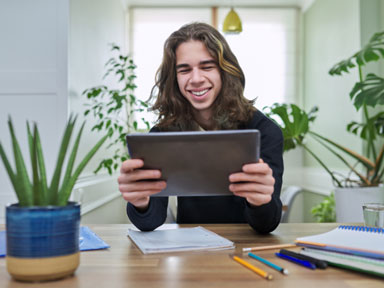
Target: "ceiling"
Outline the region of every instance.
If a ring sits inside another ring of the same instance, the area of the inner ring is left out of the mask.
[[[180,6],[191,6],[189,7],[198,6],[202,7],[206,6],[209,7],[213,6],[222,7],[227,7],[231,6],[238,7],[295,7],[299,8],[304,11],[308,9],[312,5],[315,0],[122,0],[126,8],[132,6],[138,7],[155,6],[159,7]]]

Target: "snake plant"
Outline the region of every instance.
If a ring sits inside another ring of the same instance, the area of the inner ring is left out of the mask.
[[[85,167],[105,141],[109,135],[106,135],[100,139],[75,168],[75,161],[81,137],[84,127],[84,122],[78,132],[67,160],[65,162],[70,143],[71,138],[76,122],[76,117],[71,116],[67,123],[61,143],[55,169],[50,183],[48,183],[46,169],[40,137],[37,125],[35,122],[32,128],[27,121],[27,129],[31,167],[29,176],[28,170],[21,151],[19,143],[16,137],[12,121],[9,116],[8,124],[11,138],[15,168],[12,166],[0,141],[0,155],[16,194],[19,202],[19,206],[66,206],[76,181]],[[63,178],[62,177],[63,171],[65,171]]]

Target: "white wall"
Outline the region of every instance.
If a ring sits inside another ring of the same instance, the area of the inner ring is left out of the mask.
[[[70,9],[69,50],[69,111],[78,114],[80,118],[84,119],[83,114],[86,108],[84,105],[86,98],[82,93],[85,89],[103,84],[113,85],[113,79],[104,81],[102,79],[105,72],[104,65],[111,56],[109,43],[114,43],[125,49],[127,45],[126,24],[126,13],[122,0],[70,0]],[[91,161],[85,170],[75,187],[74,199],[82,201],[83,222],[106,223],[117,223],[128,222],[124,206],[124,200],[119,196],[116,175],[111,177],[104,171],[100,171],[96,176],[93,172],[103,158],[112,152],[104,145]],[[83,137],[83,142],[79,154],[83,155],[102,137],[102,133],[91,132],[92,120],[88,118]],[[92,212],[92,217],[84,215]],[[116,205],[116,201],[122,203]]]
[[[37,0],[33,1],[23,0],[0,0],[0,140],[10,158],[11,152],[10,139],[7,124],[8,115],[12,116],[16,132],[28,166],[29,166],[29,157],[27,149],[26,126],[26,120],[34,121],[38,123],[48,171],[52,171],[55,164],[58,146],[67,118],[67,50],[69,7],[69,0]],[[6,203],[17,202],[14,192],[4,168],[0,163],[0,223],[4,222],[4,210]]]
[[[81,94],[84,89],[101,84],[104,71],[104,64],[110,56],[108,44],[114,42],[126,48],[126,19],[123,1],[119,0],[11,0],[0,0],[0,140],[10,155],[11,151],[10,140],[6,119],[10,113],[28,163],[25,120],[29,119],[38,123],[48,170],[49,178],[55,164],[58,147],[69,112],[79,113],[78,125],[82,121],[84,108]],[[75,187],[73,198],[82,201],[82,213],[94,213],[98,217],[92,217],[92,221],[106,221],[123,223],[127,221],[124,205],[117,188],[116,176],[112,177],[104,174],[94,176],[93,171],[106,152],[100,151],[87,167]],[[0,164],[0,223],[4,223],[4,208],[6,203],[17,201],[2,164]],[[90,132],[91,123],[89,123],[83,136],[77,160],[82,158],[88,150],[101,136]],[[114,217],[109,217],[108,209],[104,209],[102,213],[96,213],[98,207],[107,206],[110,202],[115,212]],[[120,211],[115,207],[121,207]],[[120,205],[115,204],[120,201]]]
[[[346,125],[353,120],[359,121],[362,115],[356,112],[349,98],[349,94],[358,76],[357,68],[342,76],[331,76],[327,73],[333,65],[347,58],[360,49],[360,17],[359,0],[321,0],[314,3],[304,16],[304,43],[305,47],[304,70],[304,96],[306,110],[317,104],[320,109],[313,130],[332,139],[337,142],[348,146],[352,149],[361,152],[362,146],[359,140],[346,131]],[[322,156],[323,160],[335,167],[343,167],[339,161],[335,161],[334,157],[325,152],[317,143],[310,142],[309,146]],[[313,167],[318,165],[310,155],[306,155],[306,166]]]

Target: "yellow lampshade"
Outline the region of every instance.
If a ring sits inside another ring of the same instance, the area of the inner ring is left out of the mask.
[[[233,8],[231,8],[230,12],[229,12],[224,21],[223,26],[223,32],[226,33],[238,33],[242,32],[242,24],[240,18]]]

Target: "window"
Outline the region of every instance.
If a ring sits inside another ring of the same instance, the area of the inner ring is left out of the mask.
[[[252,99],[257,97],[256,106],[260,109],[275,102],[281,102],[294,101],[297,93],[297,42],[298,29],[297,22],[298,13],[296,9],[290,8],[279,9],[235,8],[243,23],[243,32],[238,35],[225,35],[225,36],[245,73],[246,81],[246,87],[244,93],[247,98]],[[132,8],[131,18],[132,28],[131,42],[132,52],[137,67],[137,85],[136,96],[143,100],[147,100],[154,84],[155,74],[161,62],[164,42],[169,35],[183,25],[195,21],[211,23],[211,8]],[[219,30],[229,9],[219,8],[218,13]],[[154,113],[144,112],[137,119],[144,117],[150,121],[156,121]]]
[[[246,80],[244,95],[249,99],[257,98],[255,105],[259,109],[277,102],[293,102],[297,93],[296,82],[298,78],[297,71],[296,59],[298,59],[297,50],[297,37],[298,33],[297,20],[297,10],[292,8],[290,9],[265,9],[235,8],[242,21],[243,32],[237,35],[226,35],[226,38],[232,50],[236,56],[244,72]],[[223,23],[229,9],[219,9],[219,23]]]

